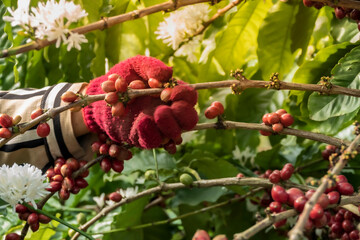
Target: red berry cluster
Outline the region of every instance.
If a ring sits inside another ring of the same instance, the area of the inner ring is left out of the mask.
[[[106,156],[101,160],[100,165],[101,167],[104,172],[109,172],[111,168],[112,169],[117,172],[121,173],[123,171],[124,165],[124,160],[128,160],[132,158],[132,152],[123,146],[119,145],[119,144],[112,141],[108,138],[106,134],[103,133],[98,135],[99,139],[99,141],[94,142],[91,147],[93,152],[99,155],[101,155]]]
[[[357,22],[357,25],[360,32],[360,10],[356,9],[347,8],[341,7],[335,7],[335,15],[337,19],[342,19],[346,17],[347,17]],[[307,7],[311,7],[313,6],[318,9],[322,8],[324,5],[324,4],[320,2],[316,2],[309,0],[303,0],[303,4]]]
[[[263,125],[264,124],[268,126],[271,126],[273,131],[277,133],[281,132],[282,131],[284,127],[288,127],[292,125],[294,121],[294,119],[287,111],[283,109],[280,109],[273,113],[268,113],[262,116]],[[268,136],[272,135],[272,132],[267,131],[263,130],[260,130],[260,134],[265,135],[263,136]]]
[[[54,168],[51,168],[47,170],[46,174],[50,181],[50,187],[46,189],[51,192],[55,192],[59,191],[59,197],[64,200],[66,200],[70,197],[70,193],[76,194],[83,188],[87,187],[88,185],[87,181],[84,178],[88,176],[89,172],[88,170],[84,171],[80,176],[75,179],[72,176],[72,174],[87,163],[86,161],[79,161],[74,158],[69,158],[66,160],[61,157],[56,159]]]
[[[322,151],[322,156],[324,160],[329,160],[330,156],[335,153],[340,153],[339,149],[335,146],[331,145],[327,145],[325,149],[325,150]]]
[[[268,177],[269,181],[275,184],[279,183],[281,180],[285,180],[283,181],[290,179],[294,171],[294,166],[290,163],[286,163],[280,171],[278,170],[273,170],[271,173],[271,170],[267,170],[265,173],[265,177]]]
[[[214,101],[205,111],[204,113],[206,118],[211,119],[215,118],[216,117],[223,114],[224,112],[224,107],[221,102],[217,101]]]
[[[43,138],[48,136],[50,132],[50,126],[45,122],[41,122],[43,123],[39,123],[36,130],[38,135],[39,136]],[[30,119],[34,119],[38,117],[43,114],[43,109],[40,109],[40,108],[33,111],[32,112],[30,117],[32,118]]]
[[[356,228],[355,226],[357,225],[359,221],[359,217],[351,212],[344,209],[340,209],[332,214],[330,213],[328,217],[327,215],[328,220],[327,224],[330,228],[329,237],[331,239],[336,239],[341,238],[341,240],[350,240],[348,239],[355,240],[360,239],[359,232]]]
[[[0,128],[0,138],[10,138],[12,134],[12,132],[9,128],[13,126],[18,124],[21,120],[21,116],[18,115],[14,118],[6,114],[0,114],[0,126],[1,124],[2,128]]]
[[[34,232],[38,230],[39,228],[39,223],[48,224],[51,220],[50,218],[42,214],[37,213],[34,211],[21,204],[17,204],[15,208],[16,214],[17,212],[20,220],[27,221],[27,222],[30,226],[31,230]],[[11,239],[13,238],[8,238]]]

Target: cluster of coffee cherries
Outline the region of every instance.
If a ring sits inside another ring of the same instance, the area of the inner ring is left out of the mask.
[[[15,208],[15,212],[18,213],[19,219],[24,220],[22,221],[27,221],[30,227],[33,232],[37,231],[39,228],[39,223],[48,224],[51,220],[50,218],[42,214],[37,213],[34,211],[21,204],[17,204]]]
[[[204,113],[206,118],[211,119],[212,119],[223,114],[224,112],[224,107],[221,102],[217,101],[214,101],[205,111]]]
[[[331,168],[333,166],[337,163],[338,159],[338,158],[342,153],[345,148],[343,145],[341,148],[331,145],[327,145],[325,149],[325,150],[322,151],[322,156],[324,160],[328,160]]]
[[[275,112],[271,113],[264,114],[262,118],[263,124],[268,125],[266,126],[271,126],[273,131],[277,133],[281,132],[282,131],[284,127],[288,127],[292,125],[294,121],[294,119],[287,111],[283,109],[280,109]],[[263,130],[260,130],[260,134],[265,136],[269,136],[272,135],[272,132]]]
[[[38,124],[36,131],[38,136],[39,136],[43,138],[48,136],[50,132],[50,128],[49,124],[45,122],[42,122]],[[44,113],[44,110],[40,108],[38,109],[34,109],[36,110],[32,111],[30,118],[31,116],[31,119],[34,119],[38,117]]]
[[[329,238],[332,239],[351,240],[355,240],[360,239],[359,233],[359,229],[358,231],[355,226],[359,225],[359,217],[351,212],[347,210],[341,208],[329,214],[327,214],[328,223],[326,224],[330,227]],[[325,212],[325,214],[327,213],[329,212]],[[330,215],[330,220],[329,218]]]
[[[60,157],[55,160],[55,166],[47,170],[46,174],[50,182],[50,186],[46,190],[53,192],[58,192],[60,199],[66,200],[70,197],[70,193],[76,194],[83,188],[88,186],[87,180],[83,179],[89,175],[89,170],[87,169],[74,179],[72,176],[72,174],[87,163],[86,161],[79,161],[74,158],[69,158],[66,160]]]
[[[13,127],[13,126],[18,124],[21,120],[21,116],[17,115],[17,116],[13,118],[7,114],[0,114],[0,124],[2,128],[0,128],[0,138],[10,138],[12,134],[12,132],[9,128]]]
[[[346,17],[347,17],[357,22],[357,25],[360,32],[360,10],[356,9],[347,8],[341,7],[335,7],[335,15],[337,19],[342,19]],[[324,5],[324,4],[320,2],[316,2],[309,0],[303,0],[303,4],[307,7],[311,7],[313,6],[318,9],[322,8]]]
[[[132,157],[132,152],[128,149],[110,140],[106,134],[102,133],[97,135],[99,140],[95,142],[91,145],[92,151],[98,155],[102,155],[105,157],[101,160],[100,165],[104,172],[109,172],[112,168],[116,172],[121,173],[124,168],[124,160],[130,160]]]

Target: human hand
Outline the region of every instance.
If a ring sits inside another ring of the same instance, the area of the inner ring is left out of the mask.
[[[198,120],[198,115],[194,108],[197,101],[197,91],[182,81],[178,81],[180,83],[170,90],[169,101],[164,102],[158,97],[148,96],[138,97],[132,100],[126,105],[124,116],[112,116],[111,109],[104,101],[95,102],[84,108],[83,113],[84,120],[90,131],[100,133],[106,133],[113,141],[120,142],[124,142],[137,147],[149,149],[164,146],[165,149],[172,153],[176,151],[175,144],[181,143],[181,132],[185,130],[191,130],[196,124]],[[172,76],[172,68],[167,66],[161,61],[151,57],[139,56],[128,59],[117,64],[105,75],[91,81],[85,93],[91,95],[104,93],[101,84],[107,80],[113,74],[117,74],[131,86],[131,81],[140,80],[144,83],[145,87],[149,87],[149,80],[157,80],[162,83],[168,83]]]

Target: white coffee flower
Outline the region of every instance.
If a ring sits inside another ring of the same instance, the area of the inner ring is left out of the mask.
[[[105,205],[105,193],[103,193],[98,197],[93,197],[93,199],[96,203],[97,205],[100,209],[104,207]]]
[[[9,12],[11,16],[5,16],[4,15],[3,20],[11,22],[11,25],[14,26],[18,25],[25,29],[26,30],[28,30],[28,26],[30,25],[30,20],[31,18],[29,14],[29,8],[30,0],[19,0],[18,3],[18,8],[14,10],[13,10],[10,8],[7,9]]]
[[[178,57],[181,56],[185,56],[187,57],[187,61],[191,62],[195,62],[199,59],[198,58],[196,54],[200,54],[199,47],[200,49],[200,40],[202,40],[202,35],[194,37],[192,40],[191,40],[182,45],[179,49],[177,49],[174,55]]]
[[[136,188],[131,188],[131,187],[124,190],[122,189],[119,190],[119,192],[122,196],[124,198],[128,198],[133,196],[137,194],[138,192],[138,186],[134,187]]]
[[[7,202],[13,206],[24,201],[27,202],[31,202],[34,207],[36,206],[35,200],[38,200],[44,196],[49,193],[45,188],[49,187],[49,183],[45,182],[47,176],[42,174],[41,170],[32,165],[28,164],[20,165],[15,164],[11,167],[4,165],[0,167],[0,198]]]
[[[29,0],[18,0],[18,9],[14,10],[8,9],[11,16],[4,17],[4,21],[10,21],[13,26],[18,25],[22,26],[24,30],[33,35],[39,39],[46,39],[50,41],[56,40],[56,47],[59,47],[61,42],[63,42],[68,45],[67,48],[68,51],[74,47],[80,50],[81,49],[80,44],[88,42],[84,35],[76,33],[71,33],[69,28],[72,22],[76,22],[87,15],[86,11],[82,9],[80,5],[77,5],[72,2],[68,2],[65,0],[61,0],[58,2],[55,0],[50,0],[45,3],[41,2],[38,3],[37,7],[32,7],[29,13]]]
[[[188,6],[174,12],[170,13],[170,16],[164,19],[164,21],[160,23],[158,28],[155,33],[158,35],[157,39],[162,39],[164,43],[176,50],[182,42],[186,41],[196,33],[202,26],[203,22],[208,20],[210,10],[207,4],[198,4],[194,5]]]
[[[84,35],[82,34],[75,33],[71,32],[69,32],[70,35],[64,41],[64,43],[68,45],[67,47],[67,51],[70,51],[71,48],[75,47],[76,49],[81,50],[81,48],[80,44],[88,42],[88,41]]]

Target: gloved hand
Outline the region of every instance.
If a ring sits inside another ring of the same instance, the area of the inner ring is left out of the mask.
[[[198,121],[198,115],[194,108],[197,101],[197,93],[195,89],[183,82],[179,81],[179,84],[172,89],[169,101],[165,103],[158,97],[148,96],[138,97],[127,104],[126,108],[125,115],[120,117],[113,117],[111,111],[111,107],[107,105],[105,101],[98,101],[91,104],[83,109],[83,116],[85,123],[91,132],[105,133],[115,142],[125,142],[131,145],[147,149],[161,147],[170,140],[178,143],[182,130],[192,130]],[[137,56],[128,59],[117,64],[106,74],[91,81],[85,93],[91,95],[100,94],[104,93],[101,87],[101,83],[107,80],[109,75],[115,73],[125,79],[128,84],[135,80],[142,80],[147,85],[149,79],[153,78],[163,83],[169,81],[172,76],[172,68],[167,66],[161,61],[151,57]]]

